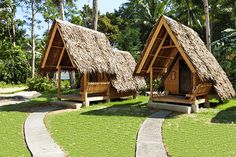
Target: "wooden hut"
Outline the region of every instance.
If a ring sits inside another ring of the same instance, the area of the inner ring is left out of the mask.
[[[77,101],[82,101],[87,107],[90,101],[106,100],[129,96],[135,96],[137,91],[138,90],[146,86],[144,78],[139,76],[133,76],[133,74],[136,64],[135,60],[129,52],[119,51],[114,51],[105,35],[102,33],[86,28],[65,21],[55,20],[50,31],[47,45],[40,64],[40,71],[45,72],[58,71],[58,99],[65,99]],[[61,71],[72,71],[72,70],[80,72],[81,76],[79,94],[75,95],[61,95],[61,82],[60,77]]]
[[[214,91],[218,95],[221,100],[225,100],[235,96],[235,92],[227,76],[215,58],[206,48],[203,42],[195,31],[188,27],[166,16],[161,16],[157,23],[155,25],[147,41],[140,59],[136,67],[135,74],[145,76],[150,78],[150,100],[159,102],[163,102],[183,104],[190,104],[193,108],[200,103],[204,103],[208,104],[208,96],[210,91]],[[153,79],[159,79],[161,80],[159,85],[157,95],[153,94]]]

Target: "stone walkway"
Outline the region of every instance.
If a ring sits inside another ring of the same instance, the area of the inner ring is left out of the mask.
[[[44,123],[44,118],[46,114],[50,111],[56,110],[61,108],[55,107],[51,107],[51,106],[39,110],[30,114],[27,119],[24,125],[24,132],[27,145],[33,156],[34,157],[64,157],[65,155],[63,151],[61,149],[53,140],[48,132],[46,127]]]
[[[162,124],[164,120],[164,118],[170,114],[172,112],[170,111],[165,110],[161,110],[153,114],[148,118],[145,120],[140,129],[138,134],[136,146],[136,157],[167,157],[167,154],[164,147],[162,139]]]
[[[24,102],[37,97],[41,95],[41,94],[35,91],[21,91],[23,92],[19,92],[12,94],[0,94],[0,106],[6,105],[17,104]]]
[[[27,87],[25,86],[21,87],[14,87],[4,88],[0,88],[0,94],[5,93],[10,93],[19,91],[27,89]]]

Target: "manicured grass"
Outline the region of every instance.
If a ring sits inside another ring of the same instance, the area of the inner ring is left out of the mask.
[[[5,82],[1,82],[0,80],[0,88],[8,88],[21,87],[26,87],[26,85],[24,84],[6,84]]]
[[[9,105],[0,107],[0,156],[3,157],[20,157],[31,156],[29,151],[28,150],[24,141],[23,129],[23,125],[29,113],[29,108],[36,107],[37,107],[46,103],[46,102],[54,100],[54,95],[56,94],[50,93],[45,93],[45,94],[28,102],[23,103],[14,105]]]
[[[80,111],[70,112],[66,112],[58,114],[51,114],[46,118],[46,122],[47,126],[56,142],[66,151],[69,156],[74,157],[115,157],[113,156],[122,157],[129,157],[134,156],[135,152],[136,135],[140,126],[145,118],[153,112],[146,108],[146,104],[148,99],[147,97],[138,97],[137,99],[120,101],[100,104],[84,108]]]
[[[215,108],[205,109],[196,114],[184,115],[172,114],[169,118],[165,120],[163,127],[163,134],[164,142],[169,153],[173,157],[188,157],[195,156],[208,157],[231,157],[236,156],[236,99],[229,100],[229,102],[222,104]]]
[[[27,156],[27,157],[31,155],[30,154],[25,145],[23,137],[23,124],[27,116],[27,113],[21,112],[8,112],[0,111],[0,156],[4,157],[9,156],[9,157],[18,156],[24,157]]]

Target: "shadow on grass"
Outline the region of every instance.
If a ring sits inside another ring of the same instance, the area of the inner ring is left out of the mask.
[[[106,108],[97,109],[81,113],[82,115],[86,115],[103,116],[121,116],[138,117],[145,117],[150,114],[156,112],[153,110],[151,110],[147,108],[147,103],[145,102],[139,101],[135,101],[137,102],[131,102],[133,103],[128,102],[124,102],[122,105],[121,102],[114,102],[112,106],[104,107]]]
[[[236,106],[232,106],[234,107],[230,107],[217,113],[217,115],[216,116],[212,118],[211,122],[214,123],[225,123],[227,124],[236,123]]]
[[[14,99],[15,102],[25,100],[27,101],[15,104],[6,105],[0,106],[0,112],[4,112],[2,111],[9,112],[26,112],[30,113],[35,111],[35,109],[37,109],[41,107],[48,106],[49,106],[50,102],[53,102],[56,98],[54,93],[45,93],[40,96],[36,98],[30,100],[19,98]]]

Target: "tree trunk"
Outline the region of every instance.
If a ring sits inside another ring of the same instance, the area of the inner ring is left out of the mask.
[[[95,30],[97,30],[98,18],[98,0],[93,0],[93,21],[92,22],[94,31]]]
[[[34,0],[31,0],[31,5],[32,17],[31,21],[32,19],[31,23],[32,21],[31,26],[31,33],[32,47],[32,78],[34,78],[35,72],[35,43],[34,28],[34,23],[35,19],[34,8]]]
[[[206,32],[206,44],[207,48],[211,53],[211,41],[210,26],[209,15],[209,11],[208,0],[204,0],[204,6],[205,18]]]
[[[188,0],[186,0],[187,8],[188,22],[188,26],[192,26],[191,18],[190,11],[190,5]]]
[[[235,28],[236,30],[236,9],[235,9],[233,13],[234,20]],[[236,8],[236,1],[234,3],[234,8]]]
[[[16,8],[13,6],[11,6],[12,13],[13,15],[11,21],[12,35],[12,43],[15,48],[16,45],[16,35],[15,26],[14,17],[16,13]],[[13,2],[14,4],[14,1]]]
[[[11,29],[10,22],[11,24],[10,19],[9,17],[7,20],[7,27],[9,36],[10,42],[12,42],[12,38]]]
[[[63,20],[65,20],[64,7],[64,1],[62,0],[60,0],[60,4],[59,6],[61,18],[61,20],[65,21]]]
[[[12,43],[15,48],[16,45],[16,34],[15,30],[14,17],[11,22],[12,30]]]

